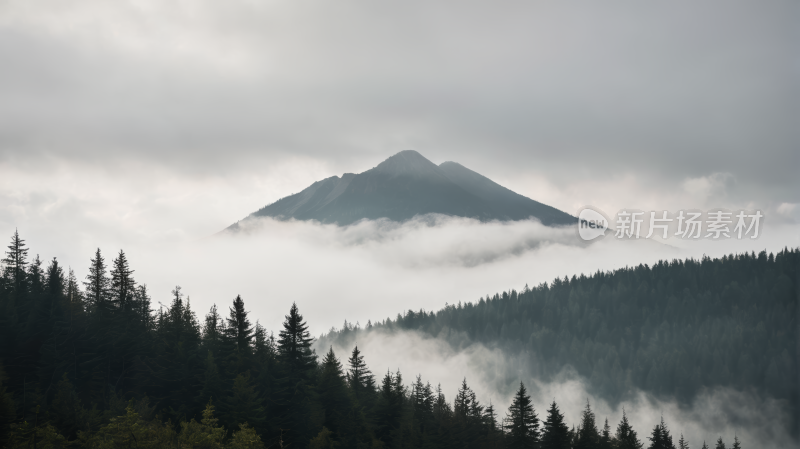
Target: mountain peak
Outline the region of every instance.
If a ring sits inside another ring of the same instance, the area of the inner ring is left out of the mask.
[[[251,217],[267,216],[282,219],[315,220],[324,223],[351,224],[364,219],[387,219],[400,222],[425,214],[438,214],[474,218],[482,221],[539,219],[544,225],[564,225],[573,223],[577,220],[568,214],[518,194],[455,162],[445,162],[438,166],[414,150],[406,150],[393,155],[371,169],[359,174],[346,173],[340,177],[335,176],[316,182],[302,191],[271,204],[253,213]],[[238,229],[238,225],[233,225],[231,229]]]
[[[404,150],[388,158],[376,166],[373,170],[378,173],[391,176],[418,176],[428,177],[432,176],[439,177],[443,176],[439,170],[437,165],[432,162],[415,150]]]

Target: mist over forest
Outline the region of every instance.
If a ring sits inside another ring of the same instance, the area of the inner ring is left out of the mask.
[[[672,418],[693,429],[692,438],[706,437],[709,429],[729,426],[758,440],[783,441],[798,433],[797,298],[798,251],[788,249],[778,253],[756,252],[712,258],[663,261],[611,271],[556,279],[533,288],[499,293],[471,302],[452,304],[438,311],[410,311],[361,327],[348,324],[321,337],[317,346],[342,348],[379,339],[378,347],[391,353],[380,358],[391,366],[393,358],[428,360],[442,354],[454,359],[463,352],[476,362],[465,370],[478,378],[487,390],[508,399],[520,374],[542,385],[545,392],[572,380],[574,389],[606,403],[609,409],[619,411],[622,403],[638,403],[633,410],[654,409],[673,401]],[[417,369],[425,369],[425,363],[416,363]],[[417,351],[430,354],[412,355]]]
[[[124,251],[105,258],[98,248],[83,282],[53,259],[45,264],[39,256],[29,257],[25,241],[15,232],[3,261],[2,291],[2,398],[3,440],[15,447],[37,440],[43,444],[100,447],[109,439],[119,445],[131,435],[161,444],[249,447],[283,443],[313,447],[378,445],[388,447],[490,447],[513,446],[515,415],[521,413],[525,438],[617,445],[627,438],[643,442],[652,429],[654,439],[698,441],[724,437],[767,448],[795,444],[797,437],[797,345],[796,276],[800,259],[798,249],[670,261],[565,278],[446,307],[436,312],[406,311],[393,320],[369,321],[364,327],[348,324],[314,340],[295,301],[280,328],[268,330],[249,313],[241,296],[206,312],[195,310],[178,285],[168,306],[156,310],[145,282],[136,281]],[[442,389],[442,381],[451,384],[456,376],[456,390]]]
[[[0,4],[0,413],[0,448],[395,449],[781,449],[800,446],[800,177],[798,4],[786,0],[675,2],[549,2],[302,0],[135,0],[2,0]]]

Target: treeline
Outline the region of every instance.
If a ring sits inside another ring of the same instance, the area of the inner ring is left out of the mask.
[[[452,304],[437,312],[413,311],[361,328],[349,326],[323,337],[323,341],[345,345],[362,332],[413,330],[450,341],[455,348],[476,341],[519,357],[532,377],[549,380],[568,364],[587,380],[592,393],[614,403],[625,398],[626,394],[638,390],[688,403],[705,388],[728,387],[788,401],[792,410],[793,435],[797,436],[800,417],[798,322],[798,292],[800,288],[800,249],[786,249],[776,253],[746,253],[715,258],[661,261],[651,266],[643,265],[555,280],[532,288],[489,295],[474,302]]]
[[[375,378],[356,346],[344,365],[330,349],[320,360],[311,347],[313,340],[296,305],[292,305],[277,338],[257,323],[252,324],[242,298],[237,296],[224,313],[213,306],[201,321],[177,286],[172,292],[171,304],[154,312],[146,285],[136,282],[123,250],[108,265],[99,248],[91,260],[87,278],[81,283],[54,258],[45,266],[38,256],[30,258],[24,242],[15,231],[3,261],[0,289],[0,444],[4,447],[175,448],[545,448],[642,448],[676,448],[666,424],[658,423],[647,438],[639,437],[624,417],[613,431],[606,422],[600,429],[588,403],[580,423],[570,429],[554,400],[540,420],[522,383],[511,406],[501,417],[491,404],[481,404],[465,380],[452,401],[418,376],[409,386],[399,371]],[[677,447],[688,447],[681,437]],[[725,447],[720,438],[716,447]]]

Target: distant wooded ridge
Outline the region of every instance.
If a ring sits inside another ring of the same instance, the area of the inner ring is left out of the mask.
[[[412,311],[357,329],[346,323],[344,328],[322,337],[322,346],[336,342],[345,347],[365,332],[395,332],[411,330],[450,342],[455,349],[476,341],[526,362],[525,370],[532,377],[547,380],[560,373],[565,366],[571,366],[587,380],[590,392],[615,404],[640,389],[662,398],[675,398],[687,405],[705,388],[728,387],[740,391],[757,391],[760,395],[784,401],[792,412],[791,433],[797,437],[800,417],[798,322],[798,292],[800,288],[800,249],[785,249],[777,253],[747,253],[711,258],[666,261],[560,279],[518,292],[513,290],[480,298],[474,302],[458,302],[436,312]]]
[[[576,218],[566,213],[518,194],[455,162],[445,162],[437,166],[416,151],[407,150],[390,157],[375,167],[360,174],[346,173],[340,177],[334,176],[317,182],[300,192],[281,199],[251,214],[244,221],[259,217],[270,217],[281,219],[314,220],[324,223],[351,224],[363,219],[387,219],[400,222],[425,214],[439,214],[477,219],[483,221],[505,221],[535,219],[549,226],[569,225],[577,222]],[[239,230],[244,223],[238,222],[227,230]]]

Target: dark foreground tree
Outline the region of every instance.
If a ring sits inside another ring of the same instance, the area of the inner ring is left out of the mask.
[[[596,419],[594,413],[592,412],[588,399],[582,415],[580,427],[577,433],[574,448],[577,449],[595,449],[599,448],[600,440],[600,436],[596,424]]]
[[[531,399],[523,383],[521,381],[519,388],[509,408],[505,424],[507,448],[512,449],[518,449],[537,448],[539,441],[539,421],[534,409]]]
[[[641,449],[643,445],[638,438],[636,431],[632,427],[629,422],[624,408],[623,409],[623,416],[616,430],[615,438],[617,441],[617,449]]]
[[[311,349],[312,339],[308,331],[308,327],[299,311],[298,307],[293,303],[283,325],[283,329],[279,332],[278,349],[278,356],[282,369],[282,374],[278,381],[277,402],[280,419],[278,425],[283,433],[283,443],[292,447],[303,447],[313,436],[315,423],[310,422],[314,400],[313,375],[316,368],[316,356]]]
[[[541,440],[541,449],[569,449],[571,446],[571,441],[570,432],[568,427],[564,420],[564,416],[560,411],[555,401],[553,401],[548,411],[547,417],[543,424],[543,429]]]

